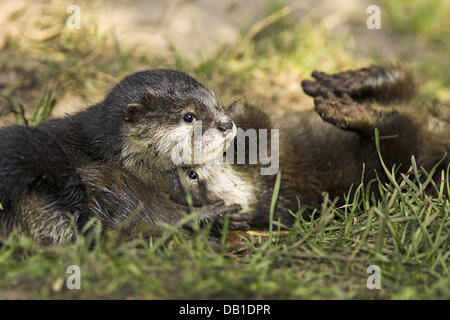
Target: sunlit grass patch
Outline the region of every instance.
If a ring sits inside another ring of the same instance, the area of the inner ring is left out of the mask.
[[[285,237],[276,240],[277,228],[273,229],[273,237],[261,243],[243,241],[238,248],[235,243],[215,244],[205,230],[194,227],[192,232],[179,228],[185,221],[178,226],[168,226],[163,237],[147,240],[141,237],[131,241],[116,241],[114,232],[103,236],[97,233],[93,240],[81,238],[71,246],[57,248],[37,248],[30,239],[9,237],[0,249],[1,297],[5,297],[9,291],[27,289],[22,297],[65,298],[170,298],[176,299],[243,298],[297,299],[302,298],[431,298],[450,299],[448,260],[450,250],[448,236],[450,206],[449,195],[449,172],[442,172],[443,187],[438,187],[436,198],[425,193],[426,174],[414,165],[407,174],[395,178],[395,183],[383,184],[378,181],[357,186],[343,207],[335,207],[327,197],[313,220],[303,220],[300,210],[296,216],[296,221]],[[74,264],[80,266],[82,274],[82,290],[68,290],[65,284],[67,267]],[[375,264],[381,269],[381,290],[370,290],[365,286],[368,277],[367,268]],[[376,200],[371,191],[376,188],[382,195]]]

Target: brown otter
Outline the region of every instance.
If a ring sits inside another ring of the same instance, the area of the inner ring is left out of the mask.
[[[75,215],[80,228],[90,216],[87,190],[77,170],[97,164],[108,164],[126,170],[140,183],[157,193],[158,186],[153,173],[173,169],[178,164],[195,160],[200,163],[221,156],[226,146],[234,137],[235,126],[217,102],[212,92],[184,73],[172,70],[153,70],[136,73],[124,79],[110,91],[103,101],[76,114],[45,122],[35,127],[13,126],[0,129],[0,202],[4,209],[0,213],[0,233],[7,234],[16,228],[41,243],[60,244],[72,236],[69,225]],[[166,207],[153,214],[164,220],[172,220],[172,207]],[[201,153],[195,152],[195,131],[199,128],[202,135]],[[159,201],[157,195],[145,198],[151,201]],[[149,205],[149,210],[158,209]]]
[[[375,127],[379,129],[381,154],[386,165],[390,170],[394,165],[400,173],[406,172],[411,165],[411,155],[415,156],[417,164],[429,171],[438,162],[436,181],[440,176],[440,171],[449,168],[450,130],[444,129],[434,132],[428,129],[426,116],[417,113],[418,103],[413,100],[416,91],[414,81],[410,73],[396,66],[383,67],[372,67],[330,75],[314,72],[315,81],[304,81],[302,85],[305,92],[314,97],[315,111],[293,112],[285,115],[279,123],[280,137],[280,168],[282,175],[279,197],[276,205],[275,220],[280,219],[283,224],[291,225],[295,218],[288,211],[297,212],[299,203],[311,208],[318,208],[323,200],[322,192],[327,192],[331,199],[339,197],[338,205],[343,203],[343,199],[352,185],[358,185],[363,177],[366,182],[378,177],[383,181],[388,182],[376,151],[374,135]],[[242,227],[266,227],[269,222],[269,210],[276,176],[260,175],[260,164],[247,165],[207,163],[196,167],[196,172],[205,185],[208,199],[223,199],[226,204],[239,203],[243,208],[242,212],[232,214],[233,226]],[[246,105],[228,111],[238,128],[245,129],[273,128],[267,115],[253,106]]]
[[[160,223],[174,224],[181,220],[187,213],[198,212],[200,225],[212,222],[220,222],[225,213],[241,210],[240,205],[225,206],[223,201],[207,201],[204,187],[194,172],[190,169],[176,169],[163,172],[159,172],[154,175],[154,184],[146,185],[127,170],[108,164],[95,164],[78,169],[82,181],[85,186],[88,199],[88,209],[90,216],[97,218],[101,221],[103,230],[118,230],[127,237],[132,237],[142,232],[147,236],[158,236],[162,230]],[[189,190],[187,195],[187,186],[189,186]]]

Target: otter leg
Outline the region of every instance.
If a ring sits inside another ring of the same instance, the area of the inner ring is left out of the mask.
[[[315,81],[305,80],[301,83],[303,89],[305,93],[313,97],[323,96],[324,98],[330,92],[339,97],[341,97],[346,94],[356,101],[367,101],[371,100],[383,103],[407,101],[415,97],[416,85],[411,72],[400,67],[396,66],[381,67],[379,66],[370,66],[370,67],[333,74],[328,74],[321,72],[315,71],[311,74]]]
[[[399,111],[394,108],[381,107],[375,103],[358,103],[346,94],[341,97],[336,97],[332,93],[328,93],[327,97],[316,97],[314,100],[316,112],[326,121],[333,124],[342,129],[357,132],[360,136],[360,144],[359,161],[366,163],[367,173],[377,168],[380,170],[378,162],[372,160],[378,158],[374,139],[375,127],[379,132],[380,151],[384,161],[389,168],[393,165],[401,165],[402,171],[406,171],[410,167],[412,154],[416,156],[419,166],[424,165],[426,161],[420,159],[429,159],[430,155],[426,145],[434,145],[423,130],[423,125],[420,121],[405,113]]]

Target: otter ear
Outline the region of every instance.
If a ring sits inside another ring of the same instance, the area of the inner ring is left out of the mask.
[[[232,118],[237,114],[241,113],[243,109],[243,104],[240,102],[242,101],[235,100],[230,106],[225,109],[225,112]]]
[[[128,105],[127,105],[125,109],[125,119],[126,121],[133,122],[141,118],[144,113],[144,109],[145,109],[144,105],[143,105],[139,103],[133,103]]]

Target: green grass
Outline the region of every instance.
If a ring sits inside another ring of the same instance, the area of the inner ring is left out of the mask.
[[[382,13],[385,14],[388,29],[396,33],[396,37],[401,45],[399,49],[399,57],[404,61],[410,62],[419,73],[426,77],[421,93],[428,99],[436,96],[444,100],[448,103],[450,100],[450,74],[441,71],[450,69],[450,59],[448,59],[450,48],[450,0],[439,0],[425,1],[417,0],[385,1],[381,1]],[[411,43],[413,43],[416,50],[411,50]],[[420,56],[419,60],[416,56]]]
[[[83,298],[196,299],[219,298],[237,299],[260,298],[280,299],[351,298],[450,299],[448,260],[450,252],[448,231],[450,207],[449,170],[442,172],[443,187],[437,190],[437,197],[431,197],[423,191],[432,180],[421,179],[425,174],[413,166],[408,174],[398,177],[388,171],[384,172],[394,180],[389,185],[376,181],[358,186],[346,205],[337,209],[327,199],[312,221],[305,221],[298,211],[296,221],[285,238],[277,239],[278,232],[274,230],[269,239],[257,245],[249,241],[239,244],[227,244],[220,247],[211,245],[207,230],[202,230],[194,226],[194,232],[183,231],[175,226],[168,227],[162,238],[121,242],[112,234],[96,238],[96,244],[92,246],[92,239],[80,238],[75,244],[61,248],[38,248],[28,238],[6,239],[0,251],[0,298],[16,297],[25,298]],[[81,267],[81,290],[68,290],[65,284],[67,267],[74,264]],[[370,290],[366,288],[367,275],[366,270],[372,264],[381,268],[381,290]],[[377,188],[383,196],[375,201],[372,191]]]
[[[413,158],[411,170],[405,175],[398,175],[388,167],[384,169],[391,182],[367,181],[349,191],[344,206],[336,208],[326,195],[312,222],[301,218],[302,205],[296,215],[296,221],[287,234],[281,237],[278,223],[274,221],[268,238],[227,244],[225,237],[212,244],[207,231],[193,225],[193,232],[182,230],[177,226],[167,226],[163,237],[149,240],[139,239],[123,242],[117,235],[95,236],[95,240],[81,237],[75,244],[59,248],[41,248],[25,237],[2,239],[4,245],[0,249],[0,298],[72,298],[209,299],[213,298],[330,299],[368,298],[405,299],[450,299],[448,262],[450,251],[449,227],[450,200],[449,171],[436,173],[442,176],[442,187],[437,188],[422,170],[416,167]],[[215,91],[220,101],[233,97],[254,94],[264,99],[269,105],[312,104],[311,100],[303,97],[298,86],[299,93],[279,98],[279,91],[292,85],[290,75],[307,78],[314,68],[331,72],[360,67],[372,62],[372,57],[358,57],[352,47],[352,36],[346,29],[332,30],[315,17],[296,21],[288,15],[253,33],[243,29],[241,40],[206,57],[186,56],[174,49],[169,55],[160,58],[149,50],[136,51],[119,44],[112,33],[98,34],[94,23],[88,24],[83,33],[71,33],[64,29],[51,39],[32,42],[19,38],[10,38],[0,54],[0,72],[5,75],[16,74],[23,80],[18,85],[12,82],[0,92],[9,98],[0,100],[1,105],[16,111],[16,122],[33,125],[48,117],[55,106],[54,99],[69,93],[88,103],[98,102],[109,87],[125,75],[143,68],[170,67],[186,71],[205,83]],[[429,2],[414,1],[413,3],[383,4],[382,12],[390,27],[398,33],[398,39],[406,39],[410,36],[422,39],[430,50],[416,60],[408,42],[404,48],[409,54],[407,61],[414,61],[413,67],[427,76],[421,96],[429,101],[436,99],[449,103],[448,78],[448,28],[438,26],[446,21],[442,14],[446,3],[434,2],[428,9],[422,5]],[[75,264],[81,267],[81,290],[68,290],[65,284],[67,267]],[[366,289],[367,267],[375,264],[381,268],[381,290]],[[54,7],[41,13],[46,19],[38,19],[37,25],[64,21],[65,11]],[[266,11],[267,16],[274,14],[284,6],[277,0]],[[420,6],[420,14],[409,15],[410,6]],[[425,187],[435,188],[436,196],[426,195]],[[373,197],[372,190],[378,190],[381,196],[378,200]]]
[[[5,96],[0,96],[6,100],[9,105],[9,109],[12,114],[14,114],[16,124],[29,126],[33,126],[38,124],[50,118],[52,112],[57,101],[57,100],[52,94],[52,90],[46,90],[42,96],[38,104],[34,109],[33,115],[29,118],[27,117],[24,106],[21,102],[14,103],[9,97]]]

